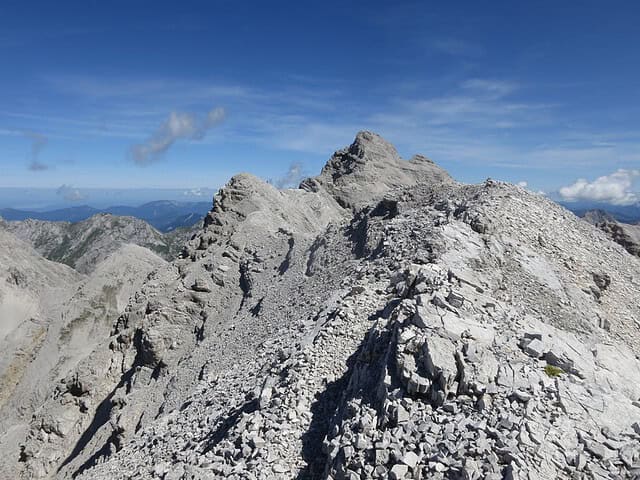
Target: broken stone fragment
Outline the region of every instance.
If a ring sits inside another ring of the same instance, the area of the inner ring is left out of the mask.
[[[406,344],[416,336],[416,331],[410,328],[406,328],[399,333],[398,338],[398,343],[403,345]]]
[[[453,291],[450,291],[446,299],[447,301],[452,307],[457,308],[461,308],[464,303],[465,298],[460,294]]]
[[[273,392],[273,386],[275,383],[275,378],[269,376],[265,381],[261,390],[258,400],[258,404],[260,409],[264,409],[270,404]]]
[[[416,373],[414,373],[409,379],[407,386],[408,393],[413,394],[417,393],[419,394],[423,394],[427,392],[430,386],[429,380]]]
[[[398,424],[402,424],[408,422],[410,418],[410,416],[406,409],[401,405],[398,405],[396,409],[395,417]]]
[[[611,279],[609,275],[605,273],[594,273],[592,274],[593,280],[594,282],[600,291],[602,292],[608,288],[611,282]]]
[[[262,438],[256,435],[253,435],[250,440],[250,444],[253,449],[258,449],[264,447],[266,443],[266,441]]]
[[[201,292],[208,293],[212,291],[212,289],[209,283],[209,282],[204,279],[200,278],[197,278],[191,288],[192,290],[197,292]]]
[[[590,439],[584,438],[583,441],[586,450],[590,453],[595,457],[599,459],[613,458],[613,457],[617,456],[615,452],[606,447],[601,443]]]
[[[432,304],[423,304],[418,306],[415,313],[411,319],[412,323],[419,328],[422,329],[430,328],[436,326],[439,321],[439,316],[436,310]]]
[[[565,372],[574,374],[582,377],[582,374],[575,368],[574,364],[574,360],[570,358],[568,353],[556,347],[551,347],[544,355],[544,360],[550,365],[557,367],[561,369]]]
[[[536,358],[540,359],[545,352],[545,345],[540,339],[534,339],[528,342],[527,342],[525,346],[523,347],[525,352],[530,356]]]
[[[388,463],[389,459],[389,453],[387,449],[381,448],[377,448],[375,451],[375,461],[377,465],[384,465]]]
[[[532,398],[531,394],[528,393],[522,390],[516,390],[513,392],[513,396],[518,402],[522,403],[526,403]]]
[[[370,447],[370,444],[368,439],[365,435],[361,434],[358,434],[356,438],[355,445],[356,449],[361,450],[362,450],[366,449]]]
[[[289,471],[288,467],[280,463],[276,463],[272,466],[272,470],[276,473],[281,474],[285,473]]]
[[[418,455],[413,452],[409,451],[402,457],[401,462],[409,467],[413,469],[418,463],[420,459],[419,459]]]
[[[543,337],[544,336],[540,333],[536,332],[528,332],[524,334],[523,340],[527,340],[528,341],[532,340],[537,339],[542,341]]]
[[[408,466],[404,464],[397,464],[393,466],[389,472],[389,479],[392,480],[398,480],[405,479],[408,472]]]

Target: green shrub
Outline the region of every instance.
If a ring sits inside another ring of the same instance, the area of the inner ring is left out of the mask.
[[[547,364],[544,368],[545,373],[550,377],[554,378],[557,377],[561,376],[564,372],[561,368],[551,365]]]

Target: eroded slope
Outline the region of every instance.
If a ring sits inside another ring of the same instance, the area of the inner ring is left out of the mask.
[[[51,260],[68,265],[80,272],[86,274],[92,272],[94,268],[123,245],[134,244],[147,248],[169,261],[176,258],[183,245],[193,233],[193,228],[180,228],[166,234],[161,233],[146,222],[137,218],[107,214],[97,214],[84,221],[74,223],[37,220],[29,220],[10,222],[0,222],[0,226],[28,243],[45,257]]]

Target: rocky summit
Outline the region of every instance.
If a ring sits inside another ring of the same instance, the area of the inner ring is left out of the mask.
[[[477,185],[460,184],[425,156],[402,160],[392,145],[371,132],[360,132],[351,146],[336,152],[317,177],[304,180],[298,189],[279,190],[248,173],[235,176],[215,196],[213,208],[176,260],[167,263],[142,246],[124,245],[94,266],[77,271],[44,258],[8,231],[0,231],[0,305],[3,348],[0,355],[0,474],[1,478],[154,479],[619,479],[640,478],[640,260],[602,231],[546,198],[516,186],[491,180]]]

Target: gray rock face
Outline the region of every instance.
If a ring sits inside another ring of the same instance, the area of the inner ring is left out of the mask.
[[[89,408],[86,399],[90,393],[90,383],[76,368],[91,355],[94,347],[108,338],[113,324],[133,293],[139,289],[148,273],[167,263],[145,248],[126,244],[98,265],[90,276],[84,277],[67,266],[49,261],[43,258],[29,246],[0,228],[0,349],[3,353],[0,357],[0,448],[3,460],[0,464],[0,478],[16,478],[21,443],[25,442],[30,422],[37,418],[43,433],[50,436],[50,440],[69,435],[73,428],[73,412],[66,410],[59,415],[53,410],[41,410],[49,395],[58,396],[77,410]]]
[[[347,148],[337,151],[326,164],[319,176],[304,180],[300,188],[311,191],[326,190],[342,206],[349,208],[361,208],[367,206],[376,206],[377,202],[383,200],[385,194],[395,189],[421,183],[436,184],[453,182],[449,174],[424,156],[416,155],[408,161],[401,160],[394,146],[375,133],[365,132],[358,133],[353,143]]]
[[[304,181],[301,189],[280,191],[246,173],[234,177],[219,193],[201,231],[185,245],[180,258],[151,272],[115,321],[110,332],[42,403],[29,425],[19,455],[6,455],[22,478],[228,478],[237,479],[488,478],[633,478],[640,462],[640,322],[639,300],[640,263],[599,231],[549,200],[501,182],[462,186],[422,156],[406,162],[380,137],[363,131],[351,146],[336,153],[318,177]]]
[[[133,217],[116,216],[108,214],[98,214],[88,219],[77,223],[29,220],[10,222],[0,221],[0,227],[12,233],[17,237],[27,242],[47,259],[66,264],[82,273],[90,273],[102,261],[111,255],[121,246],[127,244],[134,244],[148,248],[167,260],[172,260],[177,257],[183,245],[200,227],[196,226],[188,229],[176,229],[175,231],[163,234],[144,221]]]
[[[584,219],[601,230],[615,242],[619,244],[632,255],[640,258],[640,225],[632,225],[616,221],[613,217],[601,211],[590,211],[585,214]]]

